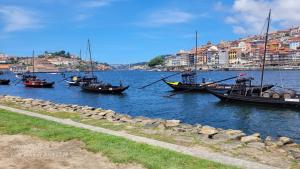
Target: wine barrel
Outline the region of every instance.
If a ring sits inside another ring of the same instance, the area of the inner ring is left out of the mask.
[[[274,92],[272,96],[272,98],[279,98],[283,95],[281,93],[275,92]]]
[[[262,96],[266,98],[268,98],[272,97],[275,92],[272,90],[268,90],[264,92],[263,92]]]
[[[287,99],[295,97],[296,93],[296,91],[291,90],[287,90],[283,92],[283,98]]]

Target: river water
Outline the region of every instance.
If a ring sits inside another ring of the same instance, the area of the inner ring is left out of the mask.
[[[229,129],[239,129],[248,134],[258,132],[265,136],[269,135],[274,137],[283,136],[291,137],[300,144],[300,109],[273,108],[273,107],[239,104],[222,103],[215,97],[209,94],[191,93],[178,94],[170,98],[162,97],[171,93],[171,89],[162,82],[157,83],[142,90],[138,88],[163,77],[175,73],[173,72],[157,72],[135,71],[106,71],[94,73],[103,81],[119,84],[120,80],[125,84],[131,87],[122,95],[107,95],[88,93],[82,91],[77,87],[69,87],[63,80],[62,76],[58,74],[38,74],[39,78],[56,81],[54,89],[44,89],[26,88],[20,83],[16,85],[12,84],[8,86],[0,86],[0,94],[4,94],[32,98],[48,100],[59,103],[76,104],[111,109],[117,112],[128,114],[132,116],[143,116],[155,118],[172,119],[179,119],[186,123],[194,124],[199,123],[203,125],[210,125],[214,127]],[[275,84],[300,91],[300,71],[289,71],[266,71],[265,76],[265,82]],[[255,78],[254,84],[259,84],[260,71],[241,72],[237,71],[211,71],[209,72],[199,72],[198,77],[199,81],[203,77],[213,80],[217,80],[244,73]],[[13,74],[5,74],[13,81],[17,81]],[[176,76],[169,79],[172,80],[180,80],[180,76]]]

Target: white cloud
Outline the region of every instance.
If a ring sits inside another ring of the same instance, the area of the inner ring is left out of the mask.
[[[145,22],[141,23],[142,25],[147,26],[159,26],[173,24],[185,23],[190,21],[190,20],[194,19],[195,16],[193,14],[175,9],[176,10],[164,10],[156,11],[147,16]]]
[[[256,34],[260,33],[266,20],[268,11],[270,9],[272,9],[272,26],[276,28],[276,29],[281,28],[285,28],[293,26],[299,26],[300,22],[300,1],[298,0],[240,0],[235,0],[232,9],[233,13],[225,19],[225,22],[233,25],[234,32],[240,34]]]
[[[83,5],[81,6],[88,8],[94,8],[106,6],[111,4],[112,0],[87,0],[81,4]]]
[[[221,1],[217,1],[215,2],[213,8],[214,6],[214,10],[218,11],[222,11],[226,9],[226,7]]]
[[[225,23],[231,24],[235,24],[239,22],[238,21],[236,18],[229,16],[225,18]]]
[[[80,14],[75,17],[75,21],[83,21],[91,17],[93,15],[87,14]]]
[[[15,6],[0,6],[0,22],[2,22],[4,26],[3,29],[4,32],[12,32],[19,31],[36,28],[41,26],[37,18],[38,18],[34,12],[26,10],[22,8]]]
[[[239,26],[234,26],[233,28],[233,32],[237,34],[246,34],[247,32],[243,27]]]

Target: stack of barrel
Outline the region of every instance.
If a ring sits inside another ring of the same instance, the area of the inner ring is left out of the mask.
[[[296,93],[296,91],[292,90],[276,91],[272,90],[268,90],[264,92],[263,92],[262,96],[268,98],[282,98],[287,99],[295,97]]]

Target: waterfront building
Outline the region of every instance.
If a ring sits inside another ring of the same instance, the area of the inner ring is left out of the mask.
[[[228,53],[229,57],[229,64],[232,64],[230,65],[235,64],[239,64],[240,53],[241,53],[239,48],[234,47],[236,48],[231,48],[229,51],[229,55]]]
[[[197,50],[197,57],[195,57],[194,63],[196,63],[198,67],[199,66],[200,67],[205,64],[207,59],[206,58],[206,48],[202,46],[203,47],[198,47]],[[196,52],[196,48],[194,48],[190,50],[190,52],[193,56]]]
[[[173,59],[176,57],[174,56],[168,56],[164,58],[164,65],[167,67],[172,67],[173,65]]]
[[[300,25],[299,27],[291,28],[290,35],[296,37],[296,36],[300,36]]]
[[[12,65],[14,66],[10,66],[9,70],[12,72],[17,73],[22,73],[27,72],[27,67],[24,65]]]
[[[290,49],[289,54],[291,57],[294,65],[300,65],[300,48],[299,48],[295,50],[291,50]]]
[[[210,66],[215,66],[219,64],[219,51],[217,47],[215,46],[211,46],[211,48],[210,46],[206,52],[207,58],[207,65]]]
[[[299,47],[300,47],[300,37],[293,37],[289,39],[289,48],[295,50]]]
[[[218,52],[219,58],[219,65],[221,66],[228,67],[228,48],[219,48],[219,54]]]
[[[270,40],[267,45],[267,49],[272,50],[278,50],[281,46],[281,44],[279,40]]]
[[[192,65],[194,64],[189,62],[191,62],[190,56],[190,52],[182,50],[180,50],[176,55],[177,59],[179,63],[178,63],[179,65],[177,66],[183,66],[181,67],[188,66]]]
[[[76,60],[71,58],[57,57],[53,57],[55,58],[50,58],[46,60],[49,61],[51,64],[59,66],[64,65],[79,65],[79,62]]]
[[[164,61],[164,65],[167,67],[185,67],[190,66],[194,63],[191,63],[191,57],[190,59],[191,55],[190,54],[184,51],[181,51],[176,54],[177,55],[165,57]]]
[[[0,64],[3,64],[10,63],[9,59],[7,55],[3,53],[0,53]]]

